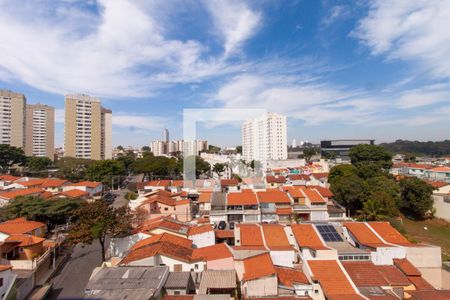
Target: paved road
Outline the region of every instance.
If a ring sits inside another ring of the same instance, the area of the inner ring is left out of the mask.
[[[52,291],[47,299],[82,299],[84,295],[84,289],[94,268],[101,265],[101,252],[99,243],[95,240],[92,245],[88,245],[83,248],[79,245],[75,246],[71,258],[52,280],[53,286]]]
[[[116,195],[116,197],[111,205],[115,208],[117,208],[128,205],[128,200],[125,199],[125,194],[130,191],[127,189],[120,189],[122,190],[112,192]]]

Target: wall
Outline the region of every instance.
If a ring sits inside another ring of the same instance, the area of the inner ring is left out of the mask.
[[[125,252],[132,246],[139,241],[146,238],[152,236],[147,234],[142,233],[138,233],[132,235],[120,238],[112,238],[111,240],[109,249],[111,256],[118,257],[122,257],[124,253]]]
[[[207,269],[210,270],[234,270],[235,268],[233,256],[228,258],[220,259],[208,261],[207,264]]]
[[[189,236],[189,239],[193,241],[193,245],[197,248],[200,248],[213,245],[215,244],[215,235],[213,230],[211,230],[211,231],[200,234]]]
[[[270,254],[274,265],[276,265],[288,267],[293,267],[293,262],[296,261],[296,255],[294,250],[282,251],[272,251],[271,249]]]
[[[427,246],[406,247],[406,258],[415,266],[419,268],[441,268],[442,264],[441,248],[437,246],[425,245]]]
[[[278,296],[278,284],[276,276],[269,276],[271,277],[266,277],[254,280],[244,282],[242,286],[245,297],[255,297],[274,296]]]
[[[0,279],[1,277],[3,281],[3,285],[0,288],[0,295],[3,295],[8,292],[8,291],[16,278],[17,275],[14,274],[10,271],[12,270],[6,270],[2,272],[0,272]]]
[[[444,219],[448,221],[450,221],[450,203],[444,201],[444,197],[450,197],[450,195],[446,196],[442,195],[438,195],[434,194],[433,196],[434,202],[433,206],[436,212],[435,213],[435,217]]]
[[[403,247],[398,247],[392,246],[394,247],[379,247],[374,251],[371,252],[371,258],[372,262],[376,265],[392,265],[393,263],[393,259],[396,258],[401,259],[406,257],[406,249]]]
[[[329,218],[327,210],[327,207],[325,206],[323,211],[321,211],[311,210],[310,217],[312,222],[313,221],[327,221]]]

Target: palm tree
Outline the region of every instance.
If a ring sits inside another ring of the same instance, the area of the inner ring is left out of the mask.
[[[365,202],[361,211],[359,212],[363,219],[367,221],[377,221],[382,220],[386,218],[385,211],[384,207],[382,206],[380,202],[373,198],[370,198]]]

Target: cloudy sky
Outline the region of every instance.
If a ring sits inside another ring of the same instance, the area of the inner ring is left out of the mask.
[[[168,0],[28,1],[0,0],[0,87],[26,94],[29,103],[39,102],[55,106],[57,113],[57,145],[63,145],[63,125],[64,95],[68,93],[84,93],[100,97],[104,106],[113,109],[113,140],[115,145],[147,145],[153,139],[160,138],[162,129],[169,128],[172,138],[181,138],[183,108],[263,108],[288,115],[288,139],[318,141],[329,138],[375,138],[379,142],[398,139],[441,140],[450,137],[450,2],[444,0],[351,1],[203,0]],[[199,135],[214,144],[235,145],[240,143],[240,128],[235,124],[219,124],[215,126],[199,123]]]

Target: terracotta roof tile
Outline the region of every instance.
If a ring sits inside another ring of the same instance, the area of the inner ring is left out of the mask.
[[[286,178],[283,176],[266,176],[266,182],[269,183],[284,183],[286,182]]]
[[[321,196],[326,198],[330,198],[334,197],[334,195],[329,188],[327,188],[320,186],[314,185],[316,186],[309,186],[309,187],[318,191]]]
[[[391,286],[407,286],[411,285],[411,283],[408,279],[396,266],[392,265],[378,265],[376,267],[378,271],[387,281]]]
[[[320,180],[321,179],[327,178],[328,177],[328,173],[312,173],[311,176],[315,177],[315,178]]]
[[[429,299],[436,300],[446,300],[450,299],[450,290],[435,290],[433,291],[408,291],[409,294],[411,294],[413,300],[431,300]]]
[[[291,197],[295,199],[298,198],[305,198],[305,196],[297,186],[293,187],[294,186],[284,186],[283,188]]]
[[[375,248],[380,247],[391,247],[384,243],[367,225],[367,223],[359,222],[347,222],[343,224],[357,241],[358,243],[367,247]]]
[[[73,183],[72,182],[71,186],[85,186],[91,188],[95,188],[102,184],[101,182],[85,181],[81,181],[83,182]]]
[[[227,246],[223,243],[218,243],[220,244],[217,244],[205,247],[199,248],[194,249],[193,252],[192,256],[194,259],[198,259],[202,258],[202,260],[209,261],[217,260],[222,259],[234,257],[230,251]]]
[[[192,258],[192,248],[188,248],[178,245],[173,244],[169,242],[164,242],[160,241],[160,242],[153,243],[139,248],[131,251],[125,255],[120,264],[128,264],[132,262],[155,256],[157,254],[169,257],[178,260],[186,262],[190,262],[197,261]]]
[[[42,188],[57,187],[59,187],[67,183],[70,183],[66,180],[64,179],[60,179],[51,178],[44,180],[44,181],[41,185]]]
[[[231,179],[222,179],[220,182],[220,183],[222,187],[231,186],[235,186],[239,185],[239,181],[237,179],[233,178]]]
[[[259,226],[255,224],[238,224],[237,227],[239,228],[240,234],[240,242],[242,246],[264,246],[263,238],[262,237],[261,230]]]
[[[189,228],[187,235],[190,236],[196,235],[204,233],[211,232],[213,231],[213,226],[212,228],[211,224],[204,224],[206,225],[197,226],[193,226]]]
[[[201,192],[199,195],[198,202],[201,203],[209,203],[211,202],[212,194],[214,193],[210,192]]]
[[[43,193],[45,191],[40,188],[30,188],[26,189],[20,189],[6,192],[0,193],[0,198],[11,200],[21,196],[23,196],[38,195]]]
[[[411,245],[411,242],[410,242],[394,228],[387,222],[367,222],[368,225],[377,232],[377,234],[383,238],[386,242],[393,244],[402,245],[406,246]]]
[[[291,215],[293,212],[292,207],[289,207],[285,208],[277,208],[276,210],[276,214],[279,215]]]
[[[29,187],[38,186],[42,185],[45,181],[44,179],[32,179],[30,180],[17,183],[25,187]]]
[[[312,224],[292,224],[292,230],[296,240],[300,248],[309,248],[315,250],[330,250],[322,241],[316,232]]]
[[[19,247],[25,247],[34,245],[42,242],[46,239],[44,238],[43,238],[27,234],[12,234],[4,241],[11,242],[17,242]]]
[[[232,192],[227,194],[227,204],[228,206],[241,205],[257,205],[258,203],[257,198],[254,192],[250,190],[244,190],[246,191],[238,192]]]
[[[65,191],[57,194],[58,195],[67,196],[65,197],[72,198],[77,198],[84,197],[89,195],[89,193],[81,190],[76,189],[72,189],[72,190]]]
[[[262,230],[265,240],[267,247],[271,250],[293,250],[293,247],[291,246],[284,230],[284,226],[277,224],[262,224]]]
[[[285,192],[278,190],[277,190],[271,189],[273,190],[269,190],[257,192],[257,195],[259,203],[272,203],[289,204],[292,202],[291,201]]]
[[[289,175],[288,176],[289,180],[295,181],[297,180],[310,181],[310,177],[308,175],[304,174],[291,174]]]
[[[385,286],[389,285],[388,281],[379,273],[377,268],[372,262],[368,261],[361,262],[347,261],[343,261],[342,264],[345,269],[356,286],[362,286],[366,287],[377,286]]]
[[[34,230],[40,228],[44,227],[44,229],[46,225],[43,223],[35,221],[29,221],[24,218],[17,218],[12,220],[11,220],[0,223],[0,232],[2,232],[8,234],[24,234],[29,233]]]
[[[412,283],[413,283],[417,290],[424,291],[436,290],[435,289],[435,288],[421,276],[408,276],[408,280]]]
[[[421,276],[421,272],[413,265],[412,264],[409,260],[405,259],[393,259],[394,263],[405,275],[410,276]]]
[[[1,272],[12,269],[12,266],[10,265],[0,265],[0,272]]]
[[[315,190],[305,186],[299,186],[298,188],[302,191],[305,196],[309,199],[312,204],[316,204],[325,203],[327,202],[320,194],[319,192]]]
[[[243,280],[246,281],[252,280],[264,277],[275,275],[276,271],[273,264],[270,255],[267,253],[258,255],[243,260],[244,268]]]
[[[139,241],[132,246],[129,250],[135,250],[148,245],[156,243],[161,241],[163,242],[167,242],[187,248],[191,248],[193,242],[191,240],[181,237],[168,233],[164,233],[162,234],[158,234],[144,239]]]
[[[18,177],[7,174],[3,174],[5,175],[0,175],[0,180],[9,182],[13,182],[21,178],[22,177]]]
[[[215,234],[215,237],[218,238],[222,239],[229,238],[234,238],[234,230],[214,230]]]
[[[309,260],[306,262],[311,270],[313,279],[319,281],[320,284],[324,292],[327,297],[331,297],[332,300],[334,296],[353,295],[358,295],[343,271],[337,261],[333,260]]]
[[[295,283],[298,284],[310,284],[307,278],[303,272],[299,269],[280,267],[275,266],[275,270],[276,270],[279,282],[279,285],[292,288]]]

